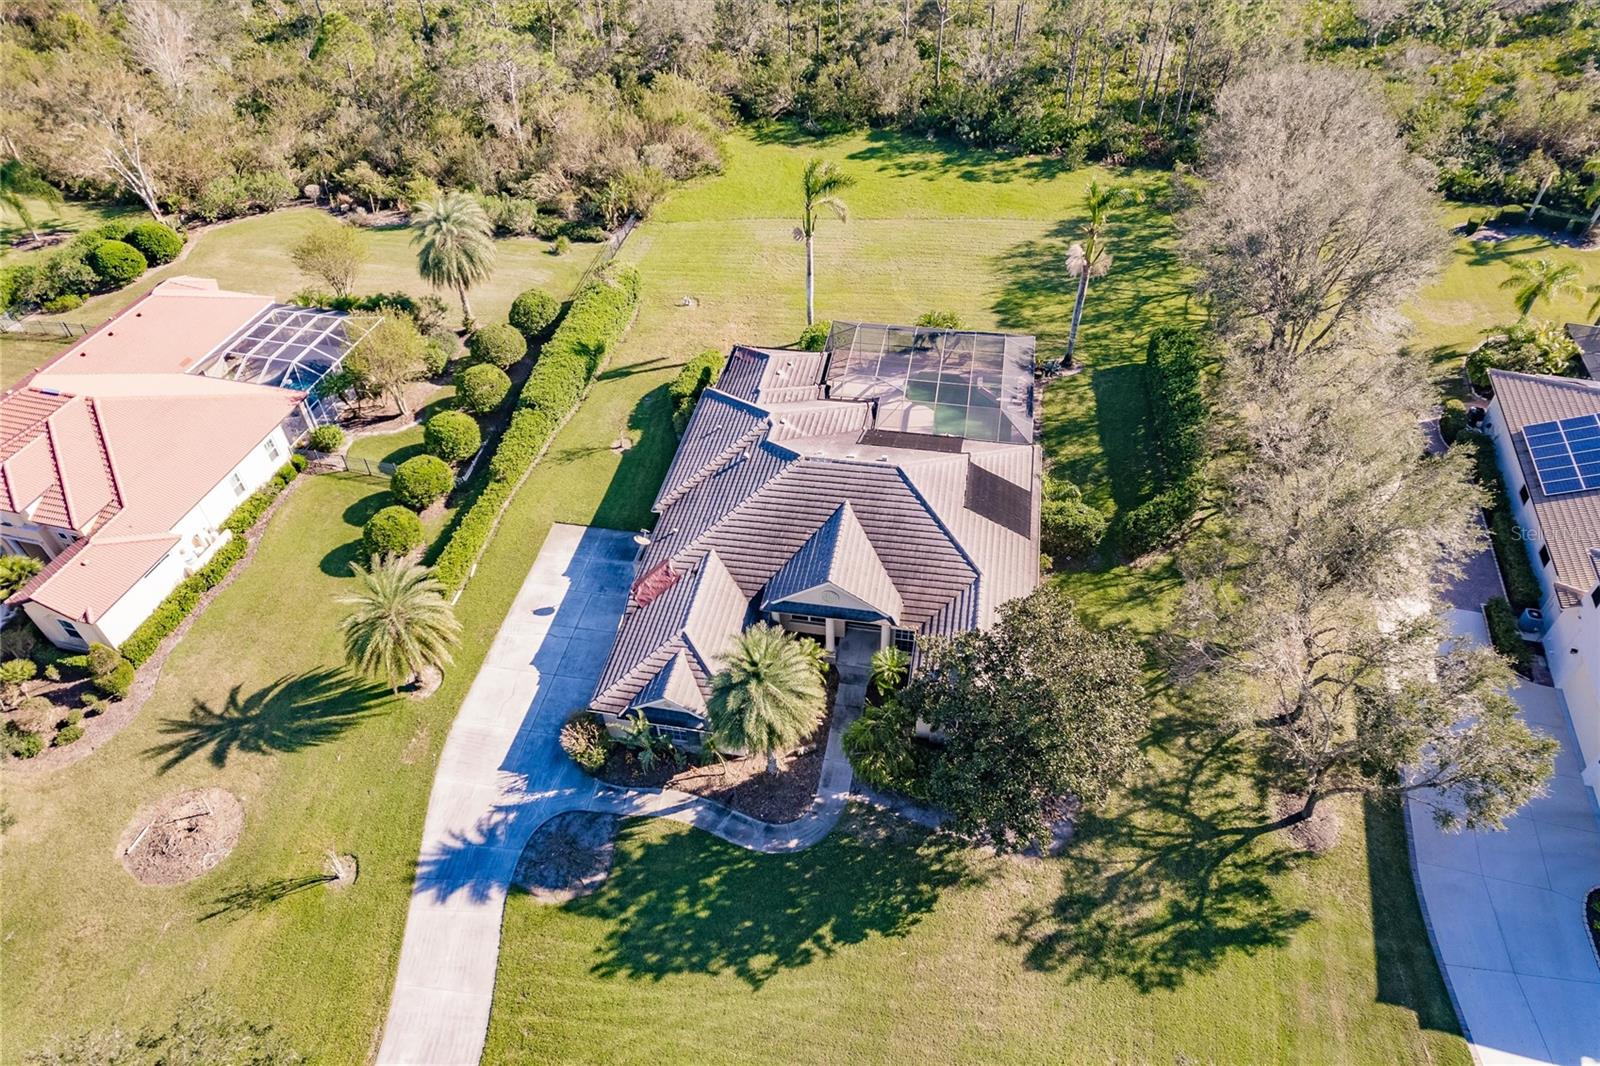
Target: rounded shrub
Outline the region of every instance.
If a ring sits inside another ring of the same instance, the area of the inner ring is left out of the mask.
[[[12,756],[21,759],[30,759],[37,756],[43,750],[44,744],[40,735],[36,732],[13,727],[13,723],[8,723],[4,737],[4,741],[6,748]]]
[[[52,747],[64,747],[78,741],[84,734],[83,726],[74,724],[60,729],[55,735],[51,742]]]
[[[560,302],[553,297],[538,289],[529,289],[518,296],[513,303],[508,314],[508,322],[532,345],[544,338],[560,311]]]
[[[584,770],[592,774],[596,773],[604,766],[612,744],[611,738],[595,716],[587,711],[579,711],[569,718],[560,731],[559,742],[563,750]]]
[[[422,545],[424,534],[420,520],[414,512],[404,506],[392,505],[380,510],[369,519],[363,528],[362,535],[363,546],[369,557],[383,555],[399,556],[408,554]]]
[[[149,265],[161,265],[172,261],[179,255],[184,243],[184,238],[172,228],[154,220],[147,220],[132,227],[123,240],[141,253]]]
[[[455,381],[457,397],[462,407],[468,411],[481,414],[493,411],[503,402],[510,389],[510,379],[504,371],[498,367],[484,363],[469,367],[457,374]]]
[[[112,699],[117,700],[125,698],[131,689],[135,676],[135,669],[133,664],[122,658],[112,670],[95,678],[93,684],[96,689]]]
[[[101,281],[109,285],[119,287],[127,284],[141,276],[147,268],[146,260],[136,247],[119,240],[106,240],[95,246],[88,256],[88,263]]]
[[[481,444],[481,434],[478,424],[472,416],[460,411],[444,411],[429,419],[424,428],[424,445],[428,452],[448,462],[457,462],[468,458],[477,452]]]
[[[796,348],[807,351],[822,351],[825,347],[832,323],[828,320],[820,320],[806,327],[800,336],[796,344]]]
[[[422,354],[423,364],[428,377],[434,378],[444,373],[455,351],[454,338],[449,341],[436,335],[429,335],[426,339]]]
[[[322,453],[330,453],[338,451],[343,445],[345,436],[343,430],[337,425],[328,424],[317,426],[311,430],[308,439],[308,446],[314,451]]]
[[[109,674],[114,671],[123,660],[117,650],[107,645],[99,643],[91,643],[87,653],[89,670],[93,676],[100,677]]]
[[[1104,513],[1078,499],[1048,499],[1041,506],[1041,544],[1046,554],[1058,559],[1071,559],[1083,557],[1093,551],[1105,535],[1108,523]]]
[[[521,333],[508,324],[496,324],[483,327],[472,334],[467,343],[469,351],[475,362],[492,364],[503,369],[511,367],[526,355],[528,344]]]
[[[81,294],[73,293],[66,293],[45,301],[41,304],[41,308],[44,312],[53,314],[69,312],[78,308],[84,303],[84,298]]]
[[[444,461],[433,455],[422,455],[411,458],[400,464],[391,479],[391,490],[400,502],[417,511],[421,511],[445,496],[454,485],[454,477],[450,468]]]

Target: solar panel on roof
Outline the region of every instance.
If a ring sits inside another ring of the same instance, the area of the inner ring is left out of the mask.
[[[1530,454],[1544,495],[1555,496],[1600,488],[1600,416],[1585,415],[1560,420],[1529,425],[1523,429],[1524,442]]]

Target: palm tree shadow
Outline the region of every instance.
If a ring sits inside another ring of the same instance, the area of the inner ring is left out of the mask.
[[[1082,978],[1126,980],[1141,991],[1179,987],[1188,977],[1213,970],[1231,955],[1281,946],[1314,915],[1279,899],[1273,883],[1307,859],[1246,827],[1262,822],[1256,802],[1238,794],[1238,781],[1250,775],[1247,756],[1234,738],[1174,716],[1157,723],[1150,744],[1160,766],[1181,766],[1180,773],[1151,772],[1130,793],[1130,807],[1110,817],[1087,815],[1065,862],[1062,893],[1048,906],[1027,908],[1016,916],[1005,942],[1024,948],[1028,967]]]
[[[221,917],[231,919],[263,910],[289,896],[336,880],[332,874],[324,873],[290,878],[279,878],[253,884],[244,884],[211,900],[212,909],[199,918],[202,922]]]
[[[163,759],[157,771],[164,774],[190,758],[205,753],[211,765],[223,768],[234,753],[261,754],[295,752],[330,741],[376,712],[378,705],[392,694],[375,683],[352,678],[341,670],[325,669],[281,678],[245,696],[240,685],[233,686],[219,707],[196,698],[188,717],[164,719],[157,731],[168,739],[145,750],[146,755]]]

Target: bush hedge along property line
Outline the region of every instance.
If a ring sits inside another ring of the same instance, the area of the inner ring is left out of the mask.
[[[424,446],[429,453],[448,462],[456,462],[467,459],[477,452],[481,444],[481,431],[476,421],[472,416],[460,411],[444,411],[428,419],[424,426]]]
[[[420,512],[446,496],[454,484],[454,474],[444,461],[433,455],[419,455],[409,459],[400,464],[391,477],[391,491],[400,502]]]
[[[698,399],[702,392],[717,381],[726,362],[727,355],[722,349],[709,348],[700,352],[685,363],[669,386],[669,395],[672,405],[672,419],[675,430],[680,434],[684,431]]]
[[[509,325],[495,324],[483,327],[474,332],[467,341],[467,346],[474,361],[491,364],[507,370],[527,355],[528,343],[522,334]]]
[[[392,505],[381,509],[369,519],[363,528],[362,535],[363,546],[368,557],[386,555],[395,556],[408,554],[423,543],[424,533],[420,520],[414,512],[404,506]]]
[[[1202,388],[1205,362],[1200,336],[1188,326],[1160,327],[1152,332],[1147,348],[1146,390],[1152,416],[1153,450],[1160,489],[1154,497],[1122,516],[1119,537],[1124,552],[1131,556],[1141,555],[1170,543],[1197,509],[1202,497],[1200,470],[1204,456],[1204,429],[1208,411]]]
[[[1496,460],[1494,445],[1491,439],[1478,432],[1467,431],[1457,439],[1473,450],[1475,479],[1489,493],[1489,505],[1486,512],[1490,537],[1500,568],[1511,606],[1515,611],[1538,606],[1542,598],[1541,586],[1525,547],[1525,535],[1518,529],[1510,507],[1507,491]]]
[[[484,414],[494,410],[503,402],[510,388],[510,378],[500,368],[487,364],[478,364],[466,368],[456,375],[455,385],[458,402],[467,410],[475,413]]]
[[[143,665],[155,652],[164,638],[174,631],[195,607],[203,594],[218,584],[244,555],[248,546],[243,534],[257,522],[272,502],[303,468],[303,461],[284,465],[268,484],[240,505],[222,525],[234,535],[217,549],[207,564],[176,587],[120,647],[123,657],[135,666]]]
[[[1516,613],[1505,597],[1495,597],[1485,604],[1485,615],[1492,644],[1498,652],[1513,662],[1517,669],[1526,672],[1531,665],[1532,659],[1531,651],[1519,632]]]
[[[530,289],[517,296],[508,313],[509,324],[521,333],[529,345],[536,344],[545,338],[560,312],[560,301],[538,289]]]
[[[514,413],[488,464],[489,478],[475,500],[463,511],[435,563],[435,574],[448,589],[458,590],[464,583],[508,499],[563,421],[571,414],[610,348],[629,326],[638,302],[639,276],[629,267],[607,272],[578,292],[563,320],[548,341],[522,389]]]

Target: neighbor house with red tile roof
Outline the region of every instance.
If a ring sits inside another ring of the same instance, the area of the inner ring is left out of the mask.
[[[38,558],[45,568],[6,602],[25,611],[46,637],[61,647],[80,649],[93,642],[119,646],[184,578],[203,566],[230,535],[222,526],[234,509],[290,459],[292,439],[320,419],[308,389],[349,350],[344,316],[276,304],[267,297],[221,290],[208,279],[176,278],[167,281],[0,398],[0,552]]]

